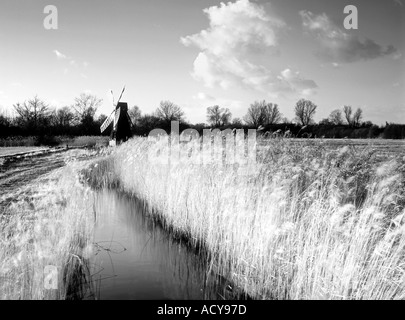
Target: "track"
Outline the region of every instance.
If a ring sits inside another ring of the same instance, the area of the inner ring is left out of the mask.
[[[12,202],[20,192],[19,191],[30,182],[48,173],[66,165],[66,161],[70,159],[88,159],[90,155],[82,150],[68,150],[23,158],[16,160],[4,162],[0,167],[0,207]]]

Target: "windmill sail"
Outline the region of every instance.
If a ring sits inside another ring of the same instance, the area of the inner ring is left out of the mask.
[[[117,106],[116,112],[115,110],[114,125],[113,130],[115,131],[117,130],[117,126],[120,115],[121,109],[119,106],[119,103]]]
[[[103,123],[100,128],[102,134],[105,130],[106,130],[113,120],[114,120],[113,113],[103,122]]]

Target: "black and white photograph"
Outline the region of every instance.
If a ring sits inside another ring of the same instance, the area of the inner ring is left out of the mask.
[[[253,311],[249,302],[283,300],[405,300],[405,0],[18,0],[0,0],[0,300],[143,300],[137,306],[162,319],[234,315],[242,319]]]

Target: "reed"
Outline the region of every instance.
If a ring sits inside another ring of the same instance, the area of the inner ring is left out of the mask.
[[[73,299],[84,298],[92,292],[88,263],[92,248],[91,244],[94,222],[92,193],[90,188],[79,182],[79,170],[83,164],[71,163],[66,167],[58,170],[49,175],[31,183],[23,190],[19,194],[10,205],[3,209],[0,219],[0,299]],[[53,284],[46,286],[47,266],[56,267],[57,273],[56,290]]]
[[[340,148],[336,150],[321,142],[292,143],[289,139],[279,138],[258,140],[257,165],[247,173],[240,165],[219,161],[209,164],[196,164],[204,151],[199,146],[199,142],[181,143],[180,148],[187,156],[184,161],[161,163],[152,160],[151,155],[162,155],[173,150],[163,142],[152,143],[144,138],[135,138],[117,148],[110,159],[115,178],[123,190],[147,202],[153,215],[160,217],[175,233],[186,234],[192,243],[203,243],[213,256],[212,264],[218,273],[225,275],[252,297],[259,299],[403,299],[405,295],[405,222],[404,215],[405,193],[405,160],[400,158],[379,162],[371,149]]]

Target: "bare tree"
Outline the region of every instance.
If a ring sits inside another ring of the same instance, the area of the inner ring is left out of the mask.
[[[260,101],[254,101],[256,102],[252,103],[248,109],[247,113],[244,117],[244,120],[248,126],[258,127],[264,124],[265,120],[265,116],[263,112],[264,105],[264,101],[258,102]]]
[[[59,109],[55,110],[54,117],[54,121],[55,125],[62,127],[67,127],[71,125],[74,119],[74,115],[71,111],[69,107],[66,106]]]
[[[358,108],[354,114],[353,113],[353,118],[352,123],[353,121],[353,126],[358,127],[360,126],[362,118],[363,118],[363,113],[362,109]]]
[[[263,110],[264,114],[264,118],[265,120],[264,125],[270,125],[279,123],[281,121],[282,115],[279,110],[277,104],[269,103],[265,103],[265,100],[264,103]]]
[[[336,109],[331,112],[328,118],[329,122],[332,124],[337,125],[341,125],[343,124],[343,120],[342,111],[338,109]]]
[[[345,105],[343,108],[343,113],[344,111],[346,121],[348,125],[352,125],[352,107],[350,106]]]
[[[261,101],[256,101],[252,104],[250,106],[246,115],[245,114],[244,120],[248,125],[256,127],[275,124],[279,123],[282,119],[282,115],[279,110],[277,104],[268,103],[265,100]]]
[[[351,126],[356,127],[360,126],[362,118],[363,118],[363,113],[362,109],[358,108],[357,109],[353,115],[351,114],[353,113],[352,108],[351,106],[344,106],[343,111],[344,112],[347,124]]]
[[[184,120],[184,113],[182,109],[177,105],[170,101],[161,101],[160,104],[159,108],[156,110],[155,114],[157,118],[162,121],[168,124],[170,124],[172,120],[173,121],[178,121],[180,122]]]
[[[228,108],[221,108],[217,105],[210,107],[207,108],[207,120],[211,125],[215,127],[219,127],[224,126],[230,124],[230,122],[232,115]]]
[[[94,117],[96,112],[98,108],[102,103],[103,100],[95,96],[90,94],[83,93],[79,95],[81,96],[75,98],[75,102],[71,107],[74,112],[76,120],[80,123],[84,125],[90,122],[94,121]]]
[[[312,101],[304,99],[300,99],[296,104],[295,109],[295,114],[298,121],[304,126],[311,124],[313,122],[313,118],[316,112],[317,107]]]
[[[128,111],[129,116],[133,125],[135,125],[138,121],[141,116],[141,112],[139,107],[135,105],[136,106],[131,107]]]
[[[36,129],[44,124],[47,120],[50,114],[49,106],[42,100],[36,96],[34,98],[29,100],[22,103],[18,103],[13,106],[18,115],[18,123],[23,126],[30,127]]]

